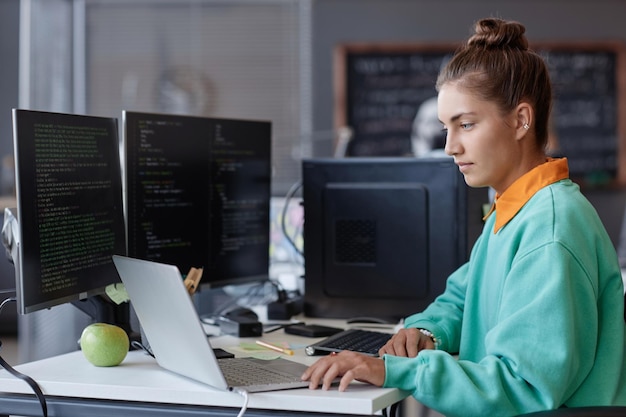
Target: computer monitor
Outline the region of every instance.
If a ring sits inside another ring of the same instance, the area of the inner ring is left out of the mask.
[[[105,292],[105,287],[120,281],[111,258],[112,254],[125,254],[125,232],[123,222],[122,188],[117,119],[111,118],[14,109],[13,118],[17,205],[17,220],[19,227],[17,255],[15,259],[18,309],[22,315],[71,301],[98,319],[113,321],[113,317],[103,318],[105,313],[97,310],[100,304],[96,302],[95,307],[83,308],[79,300],[94,299]]]
[[[124,135],[128,254],[132,257],[174,264],[184,274],[192,267],[204,269],[200,286],[206,289],[267,280],[269,275],[269,217],[271,189],[271,123],[267,121],[209,118],[183,115],[146,113],[125,111],[123,115]]]
[[[306,316],[344,318],[365,317],[386,320],[396,320],[422,310],[444,290],[447,276],[467,260],[471,245],[482,227],[482,204],[487,202],[487,189],[471,190],[451,158],[418,159],[414,158],[346,158],[342,159],[309,159],[302,162],[305,276],[304,312]]]

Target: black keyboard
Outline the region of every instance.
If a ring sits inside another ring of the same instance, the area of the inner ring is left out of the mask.
[[[356,329],[348,329],[343,331],[314,344],[307,346],[305,350],[306,354],[310,356],[327,354],[333,352],[339,352],[343,350],[348,350],[363,353],[372,356],[378,356],[378,350],[394,335],[392,334],[370,330]]]

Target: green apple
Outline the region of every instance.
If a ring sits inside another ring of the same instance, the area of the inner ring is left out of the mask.
[[[80,342],[80,346],[83,353],[87,360],[96,366],[104,367],[117,366],[123,361],[127,354],[129,349],[129,339],[127,333],[121,328],[112,324],[100,323],[94,323],[85,327],[81,335]]]

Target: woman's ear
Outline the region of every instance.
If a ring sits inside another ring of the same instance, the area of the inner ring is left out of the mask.
[[[534,129],[534,114],[532,106],[526,102],[522,102],[516,107],[517,122],[516,126],[517,136],[517,140],[525,137],[528,132]]]

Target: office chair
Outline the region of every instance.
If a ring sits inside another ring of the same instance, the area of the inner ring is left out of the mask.
[[[592,407],[563,408],[552,410],[529,413],[518,416],[519,417],[626,417],[626,407],[614,406],[590,406]]]

